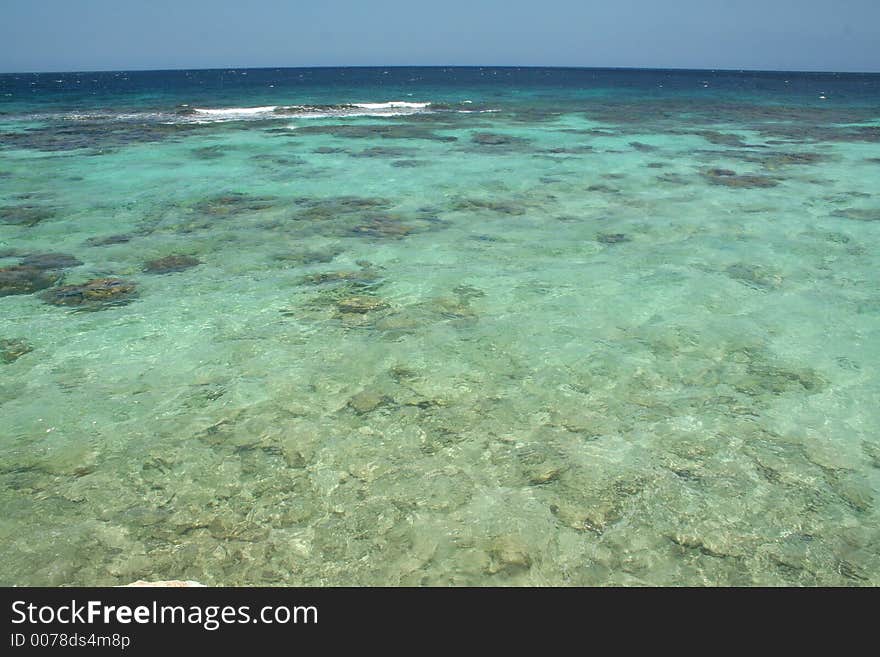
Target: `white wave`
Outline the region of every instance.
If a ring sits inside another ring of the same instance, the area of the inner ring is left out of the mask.
[[[261,107],[248,107],[214,108],[210,109],[202,108],[194,108],[195,114],[191,117],[195,119],[209,119],[213,121],[220,121],[241,120],[258,118],[262,118],[266,115],[271,115],[277,108],[277,106],[263,106]]]
[[[353,103],[333,105],[320,105],[316,106],[302,105],[281,106],[277,108],[276,114],[284,116],[290,116],[298,118],[341,118],[370,116],[383,117],[403,116],[429,110],[430,103],[420,103],[400,101],[392,101],[383,103]]]
[[[167,125],[192,123],[201,124],[235,121],[252,121],[318,118],[381,117],[403,116],[431,111],[429,102],[390,101],[382,103],[347,103],[331,105],[280,105],[248,107],[200,108],[185,104],[179,105],[172,111],[94,111],[35,114],[22,117],[31,120],[104,121],[157,121]]]
[[[288,105],[253,107],[210,108],[194,108],[192,114],[182,116],[181,121],[205,122],[289,118],[337,118],[371,116],[401,116],[426,110],[430,104],[426,102],[391,101],[382,103],[352,103],[333,105]]]
[[[78,121],[126,121],[149,120],[164,116],[158,112],[78,112],[63,113],[35,114],[30,117],[34,119],[44,119]]]
[[[383,103],[353,103],[354,107],[371,110],[394,109],[426,109],[431,103],[424,103],[401,101],[390,101]]]
[[[410,111],[346,111],[325,112],[305,112],[296,114],[294,117],[284,117],[287,118],[307,119],[336,118],[375,117],[385,117],[408,116],[416,112]],[[293,130],[297,129],[298,125],[288,125],[287,128]]]
[[[390,111],[352,111],[339,110],[335,111],[308,111],[297,113],[292,117],[285,116],[282,118],[298,118],[311,119],[334,118],[373,117],[383,117],[406,116],[414,113],[412,112]]]

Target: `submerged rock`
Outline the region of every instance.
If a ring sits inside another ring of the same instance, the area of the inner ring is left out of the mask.
[[[317,285],[322,285],[336,283],[351,283],[368,285],[376,281],[379,277],[378,273],[369,268],[364,268],[360,270],[343,270],[310,274],[302,278],[300,282],[304,284]]]
[[[101,278],[92,280],[80,285],[67,285],[43,292],[42,298],[49,304],[61,306],[71,306],[92,309],[98,309],[111,306],[127,304],[136,297],[136,285],[132,282],[117,278]]]
[[[422,308],[432,314],[447,319],[474,319],[476,314],[470,305],[470,298],[456,295],[454,296],[443,296],[433,297],[421,304]]]
[[[734,147],[746,147],[747,145],[740,136],[733,134],[725,133],[709,130],[705,130],[694,133],[713,144]]]
[[[306,265],[330,262],[343,252],[343,248],[331,247],[321,250],[295,250],[274,255],[273,259],[277,261],[288,263],[295,265]]]
[[[191,153],[196,159],[200,159],[207,160],[220,158],[224,156],[225,154],[221,146],[216,145],[214,146],[209,146],[197,148],[192,150]]]
[[[182,123],[174,124],[158,122],[108,120],[104,117],[74,121],[46,121],[42,125],[25,130],[5,133],[1,136],[4,144],[14,148],[31,149],[48,152],[56,152],[83,149],[92,149],[92,154],[99,154],[113,148],[120,147],[136,143],[150,143],[210,129],[209,126],[192,123]]]
[[[398,160],[391,162],[391,166],[398,168],[416,168],[430,165],[431,163],[425,160],[413,160],[410,159],[406,160]]]
[[[636,141],[632,141],[634,142],[629,142],[629,146],[640,152],[654,152],[658,150],[658,147],[648,144]]]
[[[31,352],[33,349],[27,342],[21,339],[0,339],[0,361],[7,364],[11,363],[27,353]]]
[[[326,221],[358,216],[365,212],[387,208],[392,204],[390,200],[380,198],[349,196],[340,196],[327,198],[300,198],[295,203],[305,208],[298,212],[296,218],[305,221]]]
[[[171,255],[145,263],[144,270],[146,273],[159,274],[178,272],[197,266],[203,262],[193,256],[183,255]]]
[[[591,153],[595,150],[593,146],[589,145],[575,145],[577,146],[553,147],[545,149],[540,152],[551,155],[578,155]]]
[[[349,153],[350,157],[365,158],[397,158],[409,156],[417,152],[413,149],[407,148],[384,147],[378,146],[365,149],[362,151]]]
[[[35,267],[39,269],[52,269],[56,270],[83,265],[82,261],[71,255],[60,253],[40,253],[28,255],[21,259],[19,264],[23,266]]]
[[[542,463],[529,467],[526,473],[530,485],[545,485],[557,481],[565,469],[561,466],[553,463]]]
[[[605,184],[594,184],[587,187],[587,191],[594,192],[614,193],[618,193],[621,191],[619,189],[609,185]]]
[[[5,296],[23,294],[30,294],[50,287],[60,281],[60,275],[56,272],[48,271],[35,266],[16,265],[8,267],[0,268],[0,296]]]
[[[129,242],[134,236],[130,234],[116,234],[105,237],[96,237],[90,238],[85,241],[85,245],[90,246],[102,246],[111,245]]]
[[[599,233],[596,238],[597,241],[604,244],[617,244],[631,241],[631,238],[624,234],[618,233],[611,234],[607,233]]]
[[[393,401],[389,396],[385,395],[378,391],[370,389],[366,389],[352,396],[346,404],[359,415],[366,414]]]
[[[383,317],[374,323],[374,327],[378,330],[390,334],[396,335],[411,332],[423,326],[428,321],[424,314],[413,312],[405,311]]]
[[[819,153],[779,153],[770,156],[764,160],[765,166],[772,169],[780,166],[797,165],[812,165],[825,160],[827,156]]]
[[[55,216],[55,211],[45,207],[26,205],[17,205],[0,207],[0,223],[30,227],[34,226],[44,220],[51,218]]]
[[[457,200],[452,207],[457,211],[468,211],[466,212],[486,210],[508,215],[521,215],[525,214],[525,208],[520,205],[510,201],[500,201],[470,198]]]
[[[731,170],[714,168],[708,170],[701,175],[712,184],[735,188],[768,188],[777,186],[780,183],[776,179],[764,176],[746,174],[740,175]]]
[[[199,213],[219,217],[232,216],[243,213],[264,211],[273,207],[275,199],[273,197],[255,196],[237,192],[235,193],[223,194],[210,197],[196,204],[193,208]]]
[[[740,375],[730,375],[729,380],[731,385],[738,391],[750,396],[767,395],[777,395],[791,391],[801,393],[806,392],[813,393],[821,391],[827,386],[827,382],[817,373],[809,368],[793,368],[775,363],[771,361],[756,360],[747,363],[745,373]]]
[[[859,221],[863,221],[867,222],[874,221],[880,221],[880,208],[846,208],[832,212],[832,216],[844,218]]]
[[[864,453],[872,467],[880,469],[880,445],[873,444],[863,440],[862,447]]]
[[[727,275],[736,280],[751,287],[759,289],[769,289],[779,287],[783,281],[783,277],[778,272],[759,265],[752,265],[741,263],[737,263],[727,267],[726,270]]]
[[[358,236],[364,236],[380,238],[400,239],[414,232],[415,228],[404,223],[394,217],[387,215],[373,216],[367,221],[358,225],[351,229],[351,234]]]
[[[525,139],[508,135],[488,132],[478,132],[472,134],[471,141],[476,144],[493,146],[502,145],[510,145],[527,143]]]
[[[374,311],[383,309],[388,307],[388,303],[377,297],[366,295],[356,295],[354,296],[346,297],[339,300],[336,305],[339,311],[344,314],[365,314]]]
[[[486,297],[486,292],[473,286],[465,284],[460,284],[453,288],[452,292],[459,297],[465,302],[475,299]]]
[[[678,185],[684,185],[688,184],[687,179],[679,174],[673,173],[667,173],[654,178],[659,182],[667,184]]]
[[[324,125],[311,125],[298,127],[296,131],[287,130],[288,136],[294,136],[314,134],[329,135],[337,138],[358,139],[372,139],[376,138],[391,139],[419,139],[444,142],[452,142],[457,141],[457,137],[449,135],[439,135],[431,128],[417,125],[397,124],[328,124]]]
[[[489,548],[489,554],[491,558],[491,563],[487,569],[488,574],[506,573],[511,574],[516,572],[529,570],[532,566],[532,561],[527,544],[518,537],[510,535],[505,535],[494,538]]]

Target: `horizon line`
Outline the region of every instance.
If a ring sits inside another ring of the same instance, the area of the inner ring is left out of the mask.
[[[519,65],[504,64],[498,65],[478,64],[456,65],[432,64],[406,64],[380,65],[369,64],[365,65],[322,65],[300,66],[218,66],[187,68],[144,68],[96,69],[23,71],[0,71],[0,75],[35,75],[91,73],[123,73],[201,71],[276,70],[340,69],[400,69],[413,68],[436,69],[554,69],[577,70],[689,72],[758,73],[820,74],[829,75],[880,75],[880,69],[876,70],[774,69],[713,67],[709,68],[673,67],[603,66],[560,65],[543,65],[539,64]]]

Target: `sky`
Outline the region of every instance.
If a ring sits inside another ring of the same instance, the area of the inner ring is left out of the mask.
[[[880,0],[431,0],[129,0],[0,0],[0,72],[252,67],[440,65],[494,65],[857,71],[880,72]]]

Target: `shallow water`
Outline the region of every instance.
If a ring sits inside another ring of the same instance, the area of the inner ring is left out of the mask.
[[[519,69],[289,69],[285,70],[0,76],[0,308],[0,583],[8,585],[113,585],[140,579],[192,579],[220,585],[880,585],[880,289],[877,278],[880,231],[880,76]]]

